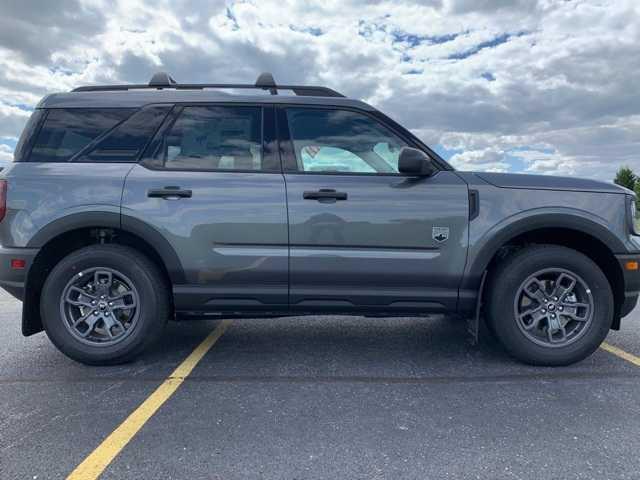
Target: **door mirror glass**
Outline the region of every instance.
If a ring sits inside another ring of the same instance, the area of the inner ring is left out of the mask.
[[[398,169],[400,173],[410,176],[430,176],[434,174],[436,170],[430,157],[427,156],[423,151],[409,147],[403,147],[400,152],[398,163]]]

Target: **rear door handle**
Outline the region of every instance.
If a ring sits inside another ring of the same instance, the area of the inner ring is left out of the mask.
[[[168,186],[163,188],[157,189],[152,189],[148,190],[147,196],[150,198],[178,199],[183,198],[192,198],[192,190],[184,189],[179,188],[181,187]]]
[[[303,194],[303,199],[312,200],[347,200],[348,196],[346,192],[338,192],[333,189],[321,189],[317,191],[305,191]]]

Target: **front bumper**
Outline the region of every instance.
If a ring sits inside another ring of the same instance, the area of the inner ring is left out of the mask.
[[[24,299],[25,287],[28,271],[40,249],[24,248],[14,248],[0,247],[0,287],[4,289],[12,295],[21,301]],[[12,268],[12,260],[24,260],[25,263],[24,268]]]
[[[616,259],[618,260],[623,275],[624,283],[624,300],[620,312],[620,317],[624,317],[630,313],[637,305],[640,294],[640,269],[629,269],[626,265],[630,262],[638,262],[640,265],[640,254],[633,254],[629,255],[616,255]]]

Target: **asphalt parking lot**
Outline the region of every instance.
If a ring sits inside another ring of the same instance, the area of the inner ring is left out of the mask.
[[[640,479],[640,367],[603,349],[578,365],[567,368],[530,368],[514,362],[487,338],[477,347],[466,342],[464,325],[445,318],[376,319],[335,317],[315,317],[268,320],[234,320],[170,398],[155,412],[104,470],[101,478],[250,479],[389,479],[462,478],[497,479]],[[20,304],[2,292],[0,304],[0,479],[65,478],[147,399],[220,322],[170,323],[163,342],[134,363],[117,367],[84,367],[58,353],[43,334],[24,339],[20,333]],[[640,309],[625,320],[622,331],[610,334],[607,342],[631,354],[640,355]]]

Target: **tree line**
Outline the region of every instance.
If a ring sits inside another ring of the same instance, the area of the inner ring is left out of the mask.
[[[632,169],[627,166],[622,166],[617,172],[614,181],[617,184],[635,192],[639,199],[640,199],[640,177],[634,173]],[[638,199],[637,204],[640,210],[640,201]]]

